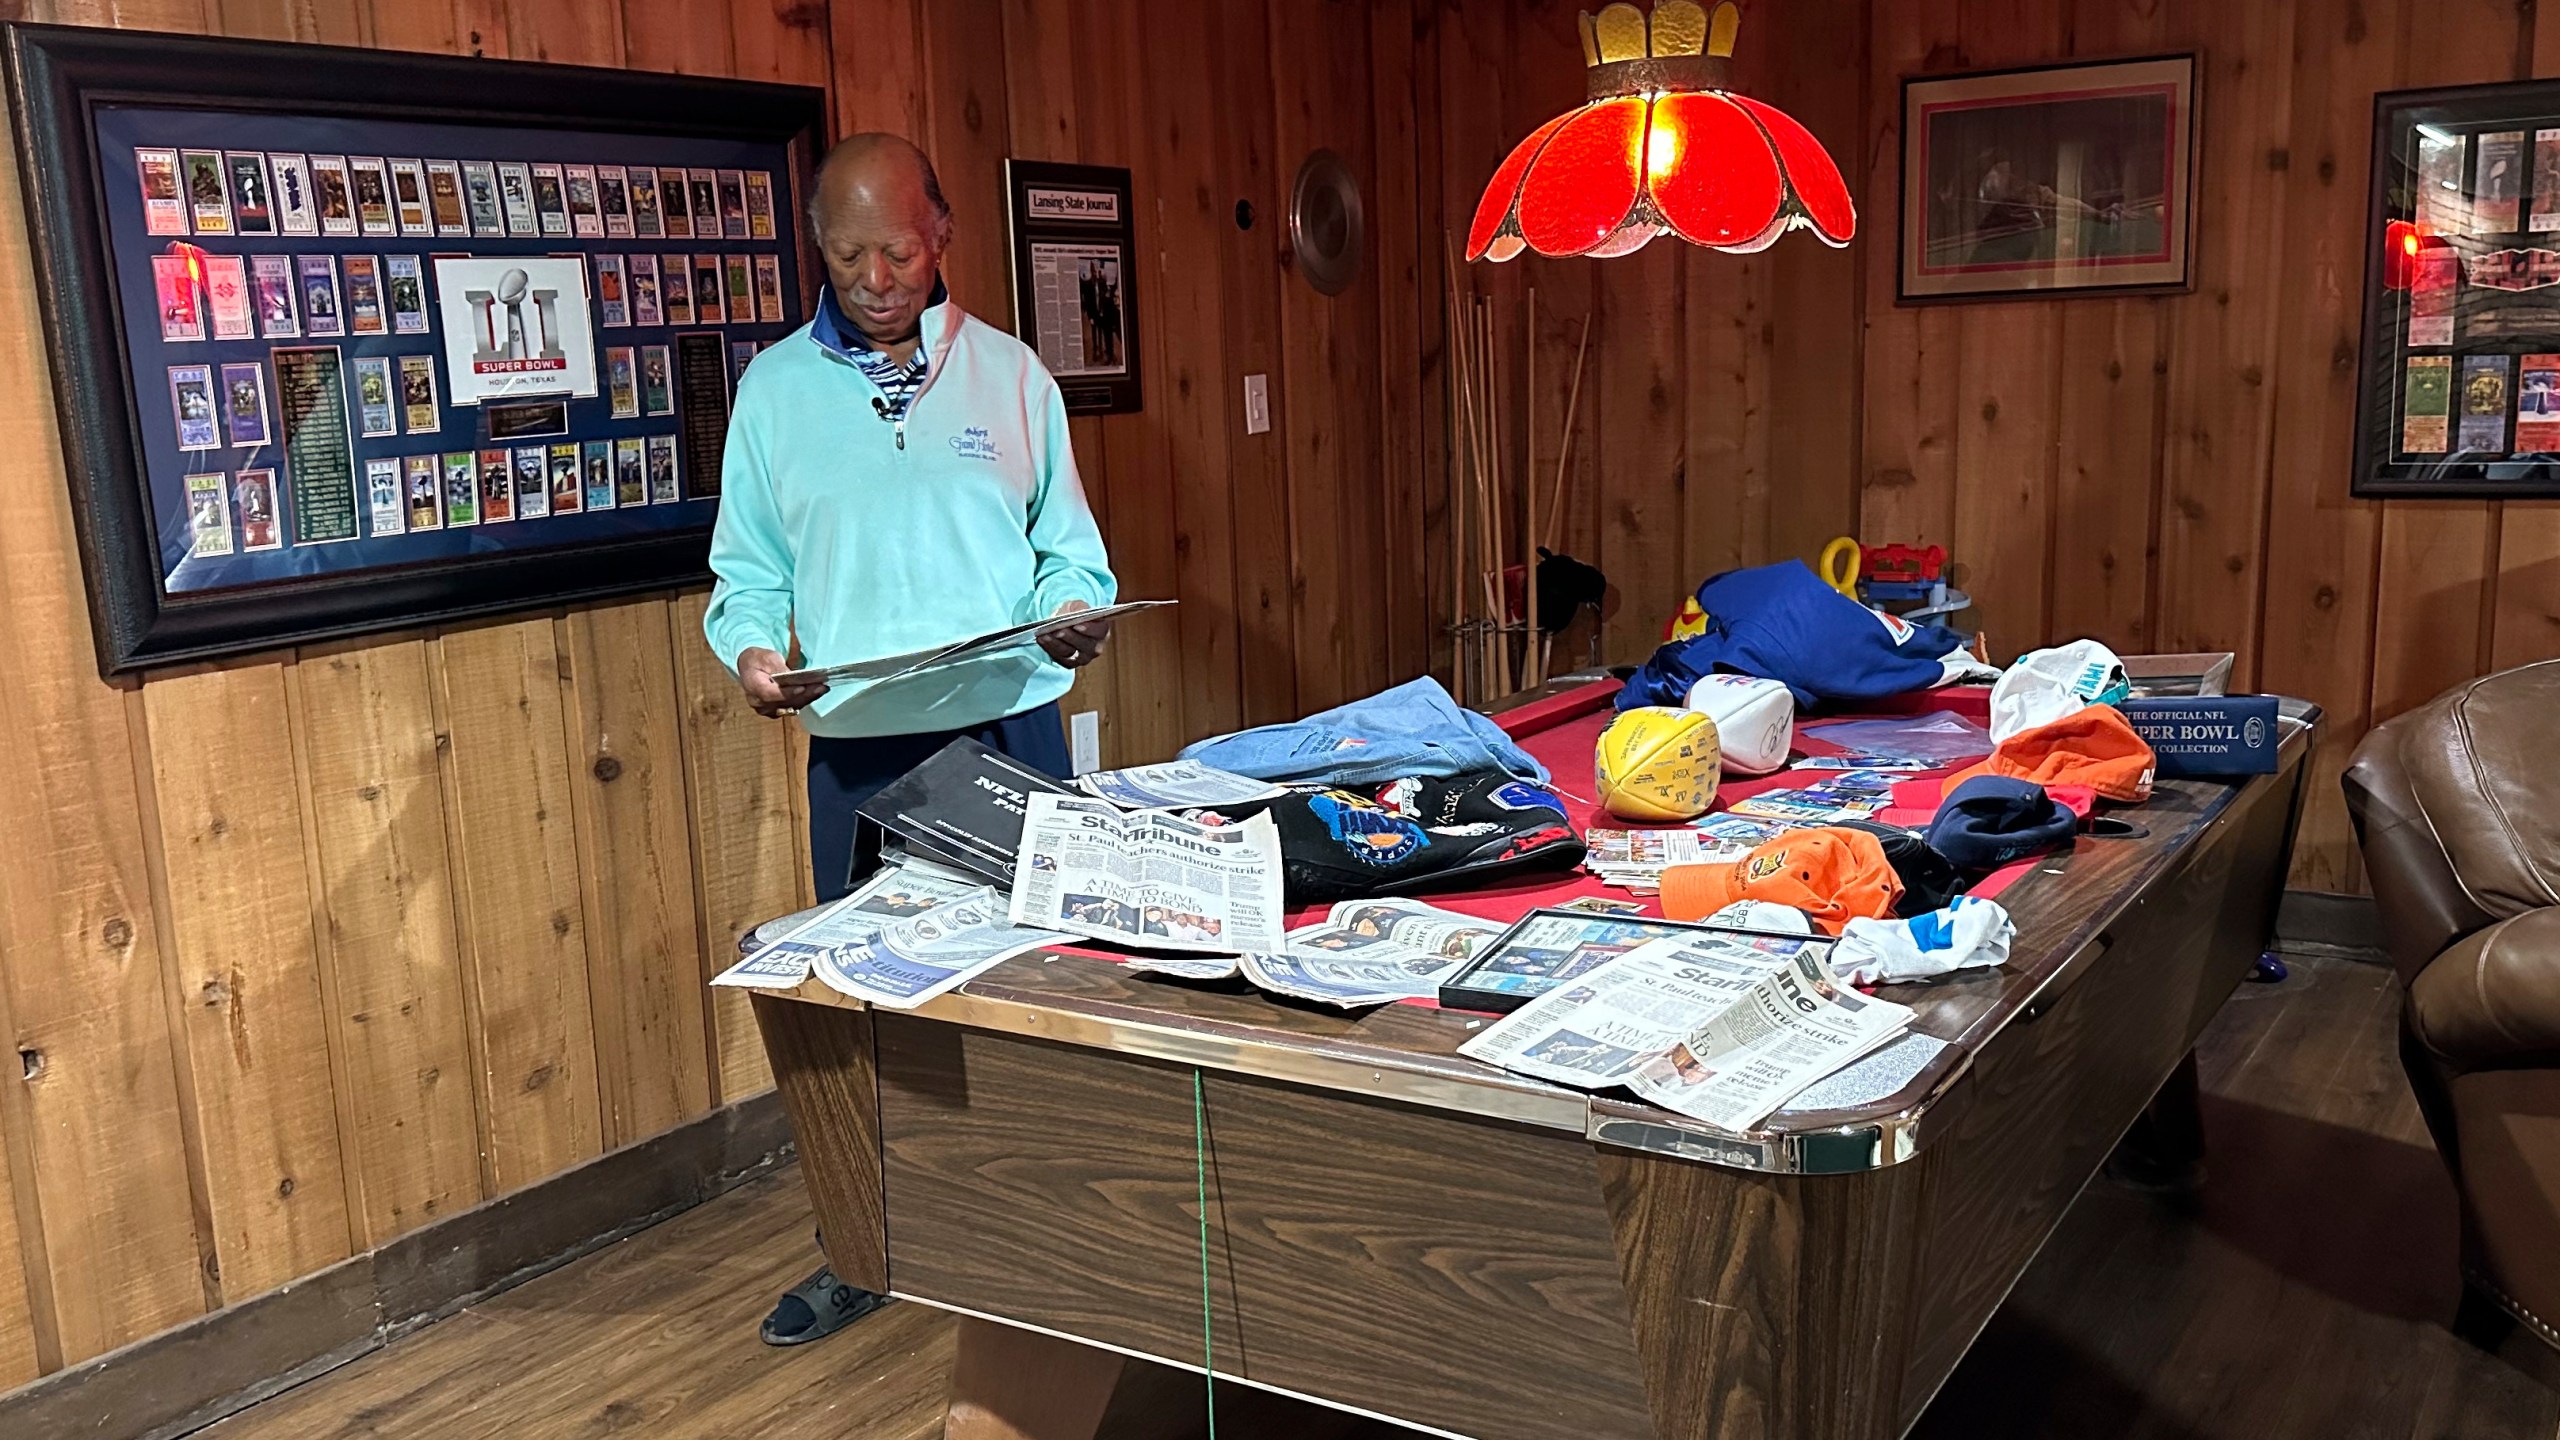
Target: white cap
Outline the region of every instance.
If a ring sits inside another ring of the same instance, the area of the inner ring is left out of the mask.
[[[1782,681],[1731,673],[1711,673],[1698,680],[1687,696],[1686,709],[1707,714],[1715,723],[1722,747],[1724,770],[1735,773],[1764,774],[1784,768],[1791,750],[1795,709],[1792,693]]]
[[[1809,916],[1800,909],[1768,901],[1742,900],[1728,905],[1708,916],[1704,923],[1756,930],[1796,934],[1812,934],[1814,928]]]
[[[2093,703],[2114,703],[2129,694],[2129,681],[2123,663],[2111,649],[2095,640],[2083,640],[2022,655],[1995,684],[1990,699],[1990,733],[1995,743],[2004,742],[2016,734],[2064,718]]]

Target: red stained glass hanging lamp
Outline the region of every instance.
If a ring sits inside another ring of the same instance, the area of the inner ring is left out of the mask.
[[[1658,0],[1649,16],[1625,0],[1580,17],[1588,80],[1588,102],[1540,126],[1499,165],[1477,209],[1466,252],[1469,259],[1509,260],[1528,249],[1549,257],[1624,255],[1668,232],[1696,244],[1735,253],[1760,251],[1792,228],[1807,228],[1830,246],[1845,246],[1855,233],[1855,210],[1840,171],[1816,139],[1783,111],[1729,89],[1730,59],[1741,17],[1734,0],[1721,0],[1711,12],[1695,0]]]

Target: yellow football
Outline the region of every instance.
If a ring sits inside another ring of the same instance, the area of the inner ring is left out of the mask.
[[[1618,714],[1602,733],[1596,748],[1595,776],[1599,802],[1610,814],[1624,820],[1647,823],[1682,823],[1705,813],[1713,801],[1720,778],[1721,748],[1716,723],[1704,713],[1671,707],[1639,707]]]

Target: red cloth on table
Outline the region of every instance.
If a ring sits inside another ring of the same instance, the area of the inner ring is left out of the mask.
[[[1626,826],[1601,810],[1593,798],[1593,760],[1598,737],[1614,714],[1612,704],[1620,683],[1606,679],[1493,717],[1522,748],[1548,767],[1576,832]],[[1658,897],[1634,895],[1578,870],[1487,887],[1423,894],[1413,898],[1450,911],[1508,924],[1533,909],[1555,907],[1579,898],[1597,897],[1641,905],[1645,917],[1662,918]],[[1988,686],[1958,686],[1863,705],[1857,715],[1924,713],[1943,709],[1987,724]],[[1766,777],[1729,777],[1719,790],[1715,810],[1728,810],[1733,801],[1767,791],[1811,786],[1838,772],[1783,771]],[[1968,893],[1992,899],[2040,861],[2041,857],[2006,866],[1977,883]],[[1935,808],[1934,798],[1924,810],[1897,808],[1876,817],[1889,824],[1923,826]],[[1843,751],[1799,727],[1796,748],[1805,754],[1837,754]],[[1285,918],[1289,929],[1321,921],[1329,906],[1305,906],[1291,909]],[[1109,953],[1064,945],[1057,948],[1111,959]],[[1943,780],[1959,766],[1915,778]],[[1403,1001],[1431,1007],[1433,1000]]]

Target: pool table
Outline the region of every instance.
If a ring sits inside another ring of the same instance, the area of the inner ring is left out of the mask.
[[[2318,712],[2287,701],[2277,773],[2229,781],[2163,780],[2120,838],[2086,838],[2011,875],[2001,896],[2019,927],[2008,965],[1881,992],[1918,1011],[1913,1037],[1737,1136],[1621,1096],[1582,1094],[1490,1068],[1454,1053],[1490,1017],[1415,1003],[1347,1015],[1250,991],[1144,977],[1090,952],[1020,956],[911,1012],[868,1008],[813,981],[753,1002],[834,1268],[847,1280],[965,1316],[949,1421],[952,1440],[1092,1440],[1115,1395],[1169,1366],[1471,1440],[1897,1437],[1914,1421],[2109,1150],[2190,1060],[2193,1042],[2269,941]],[[1554,687],[1500,717],[1570,792],[1583,790],[1613,684]],[[1498,919],[1600,887],[1572,874],[1432,900]]]

